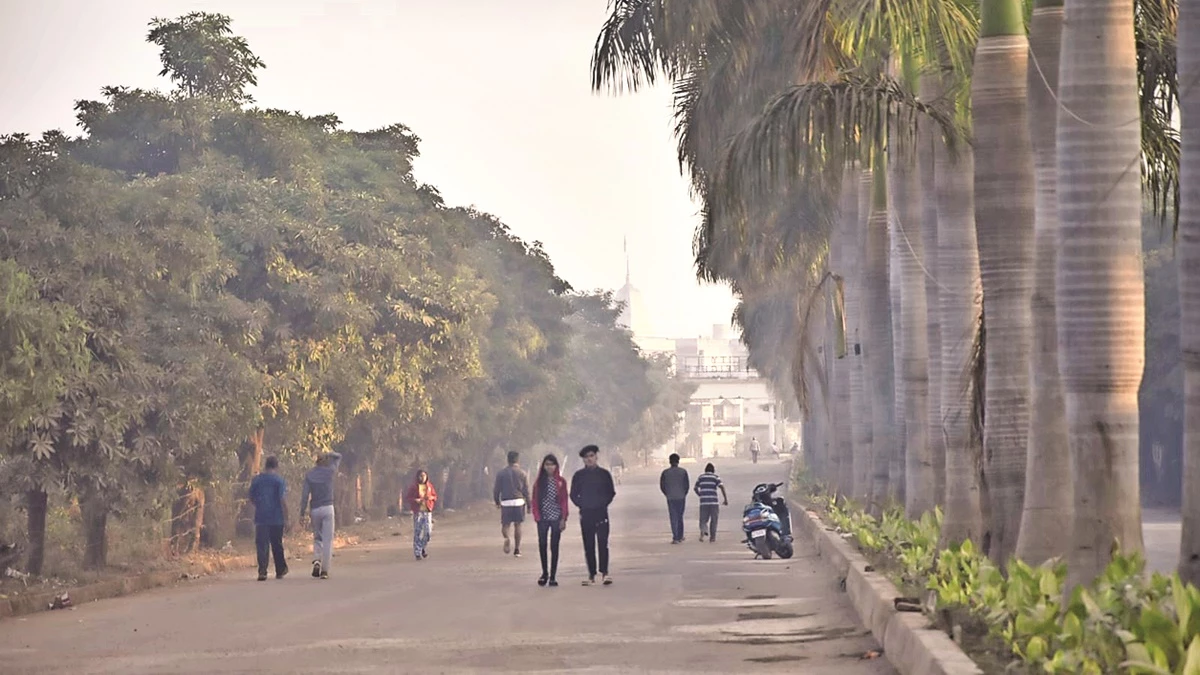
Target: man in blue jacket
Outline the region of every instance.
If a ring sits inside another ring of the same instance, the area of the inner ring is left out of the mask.
[[[268,456],[265,461],[265,467],[263,472],[254,477],[249,488],[249,497],[255,507],[255,535],[258,569],[258,581],[266,581],[269,557],[273,553],[277,579],[282,579],[288,572],[283,545],[283,534],[286,523],[286,513],[284,498],[287,489],[285,480],[277,474],[278,462],[276,456]]]

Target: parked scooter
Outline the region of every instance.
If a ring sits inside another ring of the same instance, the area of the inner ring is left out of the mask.
[[[794,554],[790,515],[785,498],[773,495],[782,483],[764,483],[756,486],[753,491],[751,503],[744,508],[743,517],[743,530],[746,536],[744,543],[762,559],[771,559],[774,554],[786,560]]]

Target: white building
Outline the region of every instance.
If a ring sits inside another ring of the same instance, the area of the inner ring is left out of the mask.
[[[625,304],[619,322],[633,333],[633,340],[646,355],[670,354],[675,376],[698,384],[686,412],[682,415],[675,439],[653,454],[664,457],[672,452],[696,458],[744,455],[752,438],[757,438],[763,452],[767,454],[773,442],[782,452],[800,438],[799,424],[783,419],[768,382],[748,365],[748,349],[727,325],[714,324],[711,335],[681,338],[655,336],[649,333],[648,309],[640,291],[633,286],[627,259],[626,282],[614,297]]]

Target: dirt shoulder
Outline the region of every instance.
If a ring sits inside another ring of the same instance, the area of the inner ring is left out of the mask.
[[[126,595],[177,583],[183,583],[234,570],[251,569],[256,565],[254,542],[252,538],[237,538],[221,549],[207,549],[183,556],[150,558],[117,567],[113,566],[73,578],[46,577],[0,578],[0,619],[51,610],[67,610],[84,603]],[[411,536],[411,524],[408,514],[379,520],[365,520],[339,529],[335,536],[335,549],[353,548],[390,537]],[[307,531],[297,530],[285,537],[285,549],[294,570],[310,557],[311,539]],[[436,516],[439,521],[450,523],[489,512],[493,507],[490,503],[480,502],[464,509],[439,512]]]

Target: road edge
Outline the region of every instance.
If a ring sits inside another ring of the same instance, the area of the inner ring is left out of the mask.
[[[893,599],[901,595],[893,583],[882,574],[866,571],[869,562],[840,535],[822,521],[819,515],[795,500],[790,500],[793,511],[803,513],[804,517],[793,519],[813,545],[818,556],[823,558],[837,573],[861,622],[884,647],[884,656],[903,675],[982,675],[983,671],[951,638],[942,631],[928,627],[929,620],[923,613],[897,612]]]
[[[73,606],[95,601],[119,597],[170,585],[174,583],[194,579],[200,575],[210,575],[256,565],[256,555],[245,555],[234,557],[191,561],[185,569],[159,570],[77,586],[22,595],[11,598],[0,599],[0,619],[21,616],[49,610],[55,598],[67,592]]]

